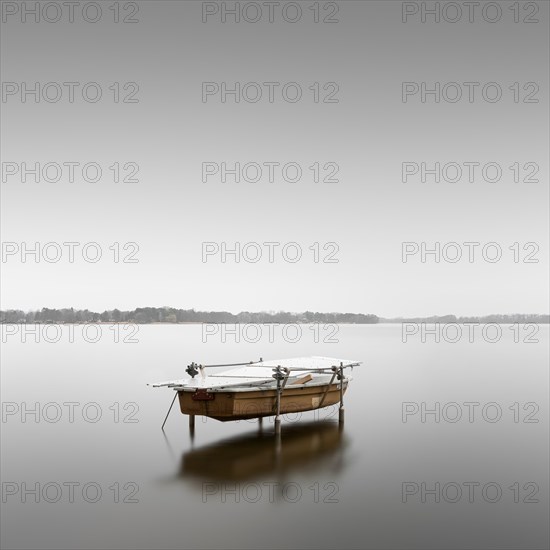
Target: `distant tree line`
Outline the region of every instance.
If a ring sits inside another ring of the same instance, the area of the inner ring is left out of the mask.
[[[243,312],[235,314],[224,311],[214,311],[208,312],[179,309],[168,307],[146,307],[135,309],[131,311],[107,310],[101,313],[71,308],[57,309],[43,308],[39,311],[32,311],[12,310],[0,311],[0,323],[80,323],[103,322],[122,322],[143,324],[156,323],[228,323],[235,324],[256,323],[344,323],[367,324],[378,323],[379,319],[376,315],[371,314],[306,312],[302,313],[278,312]]]
[[[268,323],[321,323],[364,324],[414,322],[435,323],[531,323],[546,324],[550,323],[550,316],[545,314],[517,314],[458,317],[453,315],[406,318],[381,318],[372,314],[350,313],[323,313],[306,311],[302,313],[281,312],[242,312],[235,314],[224,311],[200,311],[179,309],[168,307],[145,307],[127,311],[116,309],[96,312],[71,308],[57,309],[43,308],[38,311],[7,310],[0,312],[0,323],[114,323],[121,322],[142,324],[159,323],[225,323],[229,324]]]
[[[484,316],[458,316],[453,315],[407,318],[394,318],[390,319],[380,318],[378,322],[385,323],[401,323],[408,322],[440,323],[444,324],[453,323],[489,323],[502,324],[529,323],[546,324],[550,323],[550,315],[544,314],[493,314]]]

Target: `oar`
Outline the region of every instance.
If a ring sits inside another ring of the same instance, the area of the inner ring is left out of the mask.
[[[258,361],[254,362],[255,361],[248,361],[250,362],[243,363],[223,364],[202,365],[197,365],[205,368],[222,367],[224,367],[243,366],[252,365],[256,363],[258,363]],[[261,363],[261,358],[260,361]]]

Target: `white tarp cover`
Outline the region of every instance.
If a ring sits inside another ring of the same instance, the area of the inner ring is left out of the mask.
[[[311,357],[302,357],[281,359],[258,362],[245,366],[234,368],[225,371],[208,374],[205,369],[199,369],[199,374],[192,378],[154,383],[150,385],[154,387],[170,387],[181,386],[204,389],[231,386],[258,385],[262,383],[273,382],[273,369],[278,366],[285,368],[293,369],[291,376],[296,377],[306,374],[310,369],[329,369],[333,366],[359,365],[360,362],[337,358],[309,356]]]

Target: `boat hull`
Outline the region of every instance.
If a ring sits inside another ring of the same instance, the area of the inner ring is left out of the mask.
[[[180,409],[183,414],[205,416],[222,421],[240,420],[272,416],[276,415],[276,402],[277,390],[230,391],[202,392],[178,391]],[[330,385],[312,386],[303,386],[298,388],[286,387],[282,393],[280,401],[280,414],[293,413],[314,410],[333,405],[340,401],[340,391],[339,382]],[[343,387],[344,394],[347,388],[347,380]]]

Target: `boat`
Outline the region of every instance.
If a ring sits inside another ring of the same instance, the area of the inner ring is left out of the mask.
[[[275,431],[280,432],[280,415],[314,410],[340,403],[339,420],[343,422],[344,414],[343,397],[353,377],[345,371],[361,364],[361,362],[335,358],[311,356],[264,361],[263,359],[243,363],[208,365],[193,363],[187,366],[186,371],[190,378],[163,382],[151,383],[151,387],[168,387],[176,392],[167,417],[177,396],[181,412],[190,417],[190,426],[194,427],[194,417],[198,415],[215,419],[223,422],[275,416]],[[217,369],[231,367],[228,371]]]

